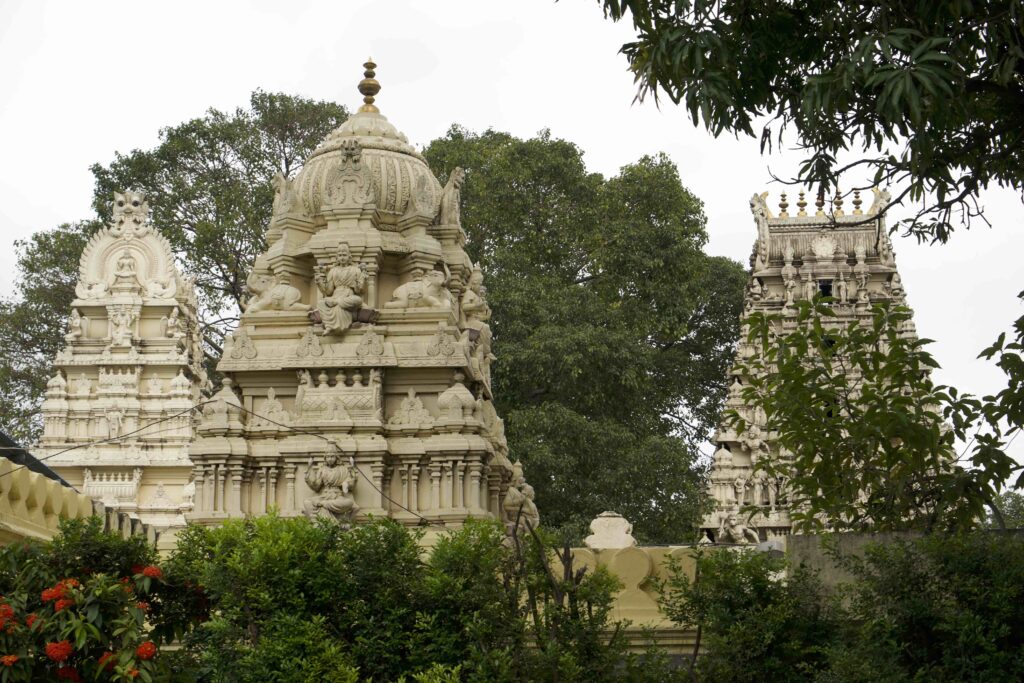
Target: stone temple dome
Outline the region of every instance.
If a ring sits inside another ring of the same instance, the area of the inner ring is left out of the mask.
[[[327,187],[346,164],[345,147],[357,142],[361,149],[361,162],[369,171],[376,205],[385,222],[395,221],[411,210],[410,203],[414,196],[421,209],[435,211],[440,200],[441,187],[422,155],[417,152],[402,133],[382,115],[373,103],[380,86],[374,78],[376,65],[370,61],[365,64],[365,78],[359,83],[359,90],[364,96],[364,104],[355,115],[329,134],[310,156],[295,182],[299,199],[306,213],[314,217],[321,212]]]

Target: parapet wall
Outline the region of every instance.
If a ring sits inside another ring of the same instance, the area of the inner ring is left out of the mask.
[[[127,536],[137,535],[145,536],[149,542],[156,544],[159,536],[153,529],[126,514],[110,509],[67,486],[5,459],[0,459],[0,544],[6,544],[25,539],[48,540],[55,536],[61,519],[79,519],[96,515],[104,519],[105,529]]]
[[[664,649],[671,656],[690,656],[693,652],[695,629],[672,623],[658,607],[658,584],[668,578],[670,558],[674,558],[682,571],[692,578],[695,570],[694,548],[688,547],[631,547],[620,549],[602,549],[576,548],[572,550],[575,568],[585,566],[590,570],[603,565],[622,582],[623,588],[616,594],[611,619],[630,622],[626,630],[630,643],[630,649],[635,652],[642,652],[653,643]]]

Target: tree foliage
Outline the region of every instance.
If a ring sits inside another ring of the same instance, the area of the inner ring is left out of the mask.
[[[467,168],[461,219],[469,237],[467,249],[485,268],[496,354],[495,392],[514,456],[523,459],[546,523],[580,530],[599,512],[613,508],[632,520],[641,539],[661,542],[680,541],[699,518],[704,482],[694,465],[697,449],[714,427],[725,390],[724,379],[733,350],[745,276],[739,264],[702,253],[707,239],[702,203],[681,185],[676,168],[664,155],[644,157],[609,179],[586,170],[579,147],[543,132],[529,141],[493,131],[477,134],[455,127],[424,151],[433,169],[443,176],[457,165]]]
[[[757,551],[710,551],[698,555],[696,577],[689,577],[677,568],[666,583],[662,601],[667,614],[680,625],[700,625],[708,651],[698,660],[693,681],[713,683],[740,681],[803,681],[821,683],[908,683],[912,681],[1017,681],[1024,673],[1024,614],[1018,607],[1024,585],[1024,538],[990,532],[967,534],[936,534],[910,540],[888,540],[870,544],[861,555],[842,555],[833,547],[827,555],[852,578],[829,587],[818,575],[803,567],[790,567]]]
[[[930,372],[939,366],[925,348],[930,341],[908,333],[911,311],[901,306],[875,305],[870,324],[837,324],[829,298],[800,303],[795,327],[784,330],[779,315],[750,314],[750,338],[758,352],[743,363],[741,370],[750,381],[742,393],[748,404],[763,409],[769,431],[777,440],[779,451],[754,465],[786,479],[795,526],[809,530],[828,527],[853,530],[964,529],[980,524],[1004,483],[1023,467],[1004,452],[1005,440],[998,421],[990,421],[985,401],[931,381]],[[741,432],[748,424],[736,413],[731,415]],[[956,440],[968,446],[957,454]]]
[[[844,173],[864,167],[874,171],[873,183],[898,185],[897,203],[906,198],[924,205],[906,227],[923,239],[947,240],[957,214],[965,225],[980,212],[975,201],[980,191],[992,184],[1024,189],[1024,5],[1018,0],[920,0],[909,2],[802,0],[793,3],[765,0],[601,0],[606,15],[617,21],[629,16],[638,36],[622,47],[639,86],[638,97],[663,95],[685,106],[692,119],[717,136],[723,132],[760,137],[762,151],[783,145],[790,134],[806,156],[795,181],[834,188]],[[863,156],[844,166],[836,162],[849,149]]]

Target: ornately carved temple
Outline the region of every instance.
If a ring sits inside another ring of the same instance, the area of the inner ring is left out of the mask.
[[[460,218],[461,168],[452,169],[443,187],[424,159],[373,103],[380,88],[370,62],[359,88],[365,104],[314,150],[295,179],[279,177],[264,252],[247,278],[249,296],[217,368],[224,380],[214,395],[204,372],[194,287],[176,271],[170,246],[149,222],[143,197],[129,192],[115,198],[114,221],[86,246],[65,348],[58,355],[43,406],[45,431],[37,453],[82,491],[162,529],[278,510],[281,515],[331,516],[347,523],[375,514],[434,529],[458,525],[471,516],[491,516],[509,522],[513,507],[535,524],[538,515],[520,468],[509,461],[503,426],[492,403],[490,314],[481,269],[468,258]],[[780,314],[783,327],[795,325],[796,301],[830,294],[840,322],[868,318],[872,303],[905,299],[881,212],[889,196],[878,191],[868,209],[856,193],[847,212],[840,197],[808,207],[802,192],[792,213],[784,195],[775,215],[760,194],[750,200],[757,231],[744,310]],[[727,408],[737,409],[754,425],[739,436],[724,420],[716,438],[711,490],[716,506],[703,525],[713,538],[744,505],[757,509],[750,525],[762,539],[790,531],[785,486],[753,468],[757,460],[776,449],[762,419],[740,399],[744,377],[734,368]],[[740,361],[752,352],[743,335],[738,351]]]
[[[871,319],[871,305],[888,301],[905,304],[905,295],[885,225],[884,210],[890,198],[885,191],[875,190],[872,204],[865,209],[859,192],[853,194],[850,211],[845,209],[841,194],[830,202],[819,196],[814,207],[809,207],[802,191],[794,208],[783,193],[777,214],[773,214],[766,202],[767,193],[753,196],[750,203],[758,233],[750,260],[751,270],[744,302],[744,316],[756,311],[780,316],[783,330],[796,326],[796,301],[813,299],[818,294],[831,297],[837,324]],[[731,514],[741,519],[743,524],[758,531],[762,540],[791,532],[791,524],[784,480],[770,480],[765,471],[753,469],[759,457],[779,454],[770,433],[766,432],[764,415],[753,411],[742,399],[744,379],[738,365],[756,351],[748,342],[744,324],[737,351],[737,365],[732,369],[726,410],[736,410],[750,426],[740,435],[724,418],[717,434],[710,486],[716,509],[704,520],[703,529],[711,537],[722,541],[724,524]],[[902,333],[916,336],[912,323]],[[747,521],[750,507],[755,511]]]

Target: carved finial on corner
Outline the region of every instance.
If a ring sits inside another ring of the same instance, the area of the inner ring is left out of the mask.
[[[376,94],[380,91],[381,87],[380,83],[375,79],[375,69],[377,65],[372,60],[372,58],[368,58],[368,61],[363,65],[366,70],[364,72],[364,79],[360,81],[358,88],[359,92],[364,95],[364,104],[359,108],[359,112],[379,113],[379,109],[374,104]]]
[[[859,190],[855,190],[854,193],[853,204],[854,208],[853,213],[855,215],[862,215],[863,213],[862,208],[861,210],[862,201]]]
[[[824,187],[819,187],[818,195],[815,202],[816,210],[815,216],[824,216],[824,210],[823,210],[825,202],[824,191]]]
[[[785,218],[789,217],[787,210],[789,205],[787,201],[787,195],[784,191],[781,194],[779,206],[780,211],[779,216],[781,218]]]
[[[806,210],[807,202],[805,198],[805,193],[802,189],[799,193],[799,197],[797,202],[798,212],[797,216],[807,216]]]
[[[843,197],[842,193],[840,189],[837,184],[833,200],[834,212],[834,216],[840,216],[844,215],[843,208]]]

